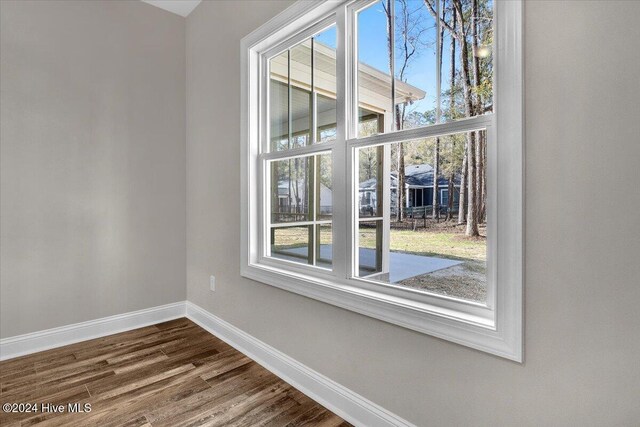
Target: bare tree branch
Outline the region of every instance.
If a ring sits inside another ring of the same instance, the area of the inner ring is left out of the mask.
[[[439,20],[442,27],[447,29],[454,38],[459,39],[459,36],[456,30],[449,25],[446,21],[440,18],[436,12],[433,5],[432,5],[430,0],[424,0],[425,5],[426,5],[433,17],[437,20]]]

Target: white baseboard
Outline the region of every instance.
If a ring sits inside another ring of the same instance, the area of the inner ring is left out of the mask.
[[[7,338],[0,340],[0,360],[5,360],[36,352],[50,349],[130,330],[178,318],[185,316],[185,301],[174,303],[131,312],[74,324]]]
[[[314,400],[349,422],[357,426],[376,427],[387,427],[394,426],[415,427],[414,425],[328,378],[297,361],[194,304],[186,301],[186,314],[188,318],[222,340],[226,342]]]
[[[286,355],[281,352],[192,303],[184,301],[79,323],[0,340],[0,360],[5,360],[36,352],[118,333],[186,316],[191,320],[249,357],[297,389],[354,425],[370,427],[388,427],[392,426],[415,427],[414,425]]]

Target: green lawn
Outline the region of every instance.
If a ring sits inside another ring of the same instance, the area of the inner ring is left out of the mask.
[[[486,261],[486,238],[467,238],[462,233],[439,229],[419,229],[415,231],[407,230],[391,229],[390,251],[410,253],[428,256],[437,256],[460,260],[481,261]],[[279,228],[276,233],[276,245],[281,249],[306,246],[308,241],[308,227],[303,227]],[[376,229],[372,228],[360,228],[360,247],[375,249]],[[321,244],[331,244],[331,226],[322,226],[320,231],[321,239]]]
[[[437,229],[419,229],[415,231],[392,229],[390,239],[390,250],[396,252],[411,253],[428,256],[437,256],[461,260],[486,261],[486,238],[468,238],[459,233]],[[375,228],[360,228],[360,247],[375,248]]]
[[[298,227],[289,227],[277,228],[275,232],[275,246],[279,249],[288,249],[302,247],[307,247],[309,240],[309,226],[300,226]],[[331,244],[332,240],[332,230],[331,225],[319,225],[317,231],[322,245]]]

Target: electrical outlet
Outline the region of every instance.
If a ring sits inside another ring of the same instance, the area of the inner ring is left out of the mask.
[[[211,275],[213,276],[210,276],[210,290],[213,292],[215,292],[216,282],[215,276]]]

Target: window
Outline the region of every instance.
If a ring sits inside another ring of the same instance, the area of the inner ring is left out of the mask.
[[[522,297],[523,181],[521,3],[486,0],[464,2],[457,0],[358,0],[297,3],[242,41],[243,76],[242,243],[241,275],[392,323],[518,361],[522,361]]]
[[[262,165],[271,172],[267,180],[263,181],[263,187],[270,190],[269,213],[264,230],[268,233],[268,246],[264,256],[330,269],[332,265],[332,163],[331,148],[328,144],[336,139],[336,25],[330,25],[321,31],[269,58],[268,63],[269,82],[268,87],[269,108],[265,119],[269,125],[268,136],[271,157]]]

